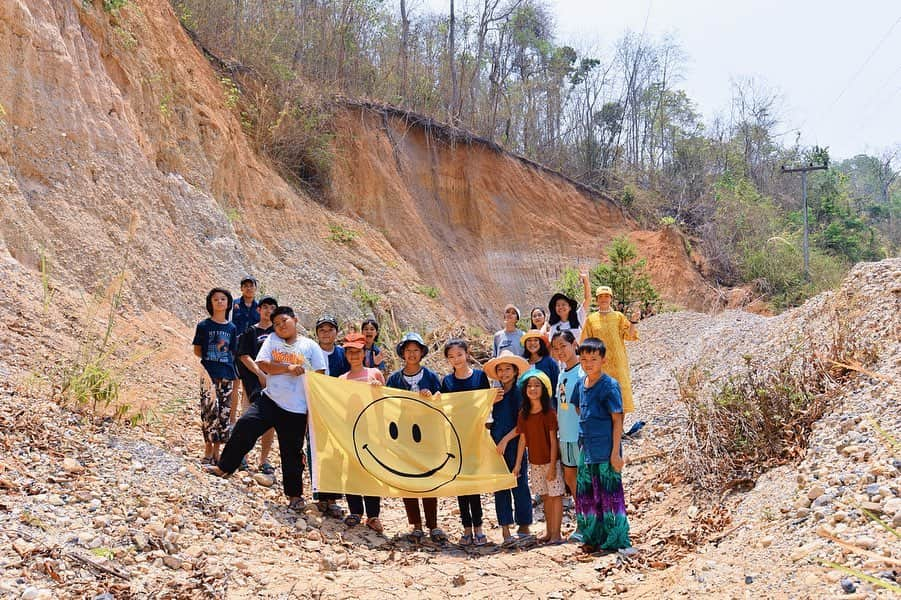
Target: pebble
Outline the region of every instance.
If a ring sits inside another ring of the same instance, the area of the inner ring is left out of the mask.
[[[71,473],[76,474],[84,472],[85,468],[76,460],[69,457],[64,458],[62,466],[64,471]]]
[[[818,484],[816,484],[808,490],[807,497],[811,502],[817,499],[825,493],[825,490],[823,486]]]
[[[849,578],[841,578],[840,584],[842,589],[846,594],[850,594],[855,592],[857,588],[853,581]]]
[[[183,561],[176,557],[171,555],[167,555],[162,559],[165,566],[173,570],[178,570],[182,568]]]
[[[47,503],[53,506],[61,506],[65,505],[65,501],[62,497],[57,494],[49,494],[46,499]]]
[[[854,539],[854,543],[855,545],[865,549],[872,549],[876,547],[877,543],[875,539],[869,536],[860,536]]]
[[[295,523],[295,528],[300,531],[305,531],[307,528],[307,524],[304,518],[298,518]]]

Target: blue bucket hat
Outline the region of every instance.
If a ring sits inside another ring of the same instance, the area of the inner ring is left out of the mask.
[[[429,350],[422,338],[417,332],[406,332],[396,347],[397,356],[403,357],[403,347],[409,342],[414,342],[421,348],[423,357],[427,354]]]

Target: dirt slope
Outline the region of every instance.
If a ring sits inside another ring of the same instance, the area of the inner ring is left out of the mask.
[[[394,247],[452,299],[450,305],[460,317],[474,312],[490,322],[496,321],[497,308],[510,300],[525,308],[550,295],[562,270],[581,261],[596,263],[613,237],[629,233],[648,260],[652,277],[665,299],[682,306],[702,310],[712,308],[715,298],[687,254],[680,236],[674,231],[636,232],[637,226],[608,195],[586,189],[565,178],[428,119],[384,107],[368,104],[347,107],[337,116],[335,146],[338,157],[331,192],[331,206],[368,221],[385,233]]]
[[[290,188],[250,150],[236,118],[227,109],[221,84],[204,58],[182,31],[167,1],[161,0],[133,1],[116,13],[105,12],[100,5],[74,0],[4,0],[0,5],[0,103],[4,107],[0,122],[0,251],[37,272],[39,254],[45,253],[54,282],[88,294],[119,271],[128,250],[129,305],[136,308],[161,307],[188,323],[198,315],[198,296],[214,284],[235,287],[241,274],[257,273],[265,290],[301,307],[306,324],[325,308],[349,318],[361,311],[350,295],[358,281],[387,297],[410,322],[436,323],[446,316],[440,304],[410,294],[420,278],[375,229],[350,223]],[[352,244],[329,241],[329,223],[342,223],[363,233]]]

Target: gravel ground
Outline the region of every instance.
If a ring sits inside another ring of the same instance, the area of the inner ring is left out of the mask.
[[[901,478],[899,388],[901,377],[901,259],[855,267],[840,291],[819,296],[802,307],[771,319],[733,310],[721,314],[673,313],[649,318],[639,326],[642,341],[629,345],[638,412],[628,419],[648,422],[640,437],[627,443],[626,487],[636,555],[582,556],[573,545],[505,551],[493,546],[474,554],[458,547],[414,546],[394,535],[406,531],[400,501],[384,502],[385,537],[360,527],[350,529],[311,510],[299,516],[286,508],[278,486],[263,487],[249,473],[224,481],[203,476],[197,464],[200,451],[192,406],[172,402],[160,422],[137,428],[89,418],[5,384],[0,391],[0,595],[25,598],[369,597],[376,596],[458,597],[509,594],[513,597],[586,598],[612,594],[627,597],[891,597],[892,593],[858,575],[864,573],[887,585],[897,585],[901,551],[896,532],[901,525]],[[767,471],[750,491],[710,500],[711,494],[671,477],[670,458],[681,442],[685,416],[678,399],[675,375],[700,363],[713,380],[744,369],[746,354],[763,361],[824,349],[842,329],[875,355],[863,372],[833,392],[830,412],[816,424],[802,460]],[[460,534],[454,499],[442,499],[438,515],[453,539]],[[499,542],[492,501],[485,496],[487,534]],[[544,530],[539,506],[535,531]]]

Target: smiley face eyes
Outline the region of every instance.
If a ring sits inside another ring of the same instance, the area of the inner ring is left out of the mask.
[[[413,424],[411,432],[413,441],[417,443],[421,443],[422,436],[421,429],[418,424]],[[398,440],[399,432],[398,427],[396,423],[392,421],[389,425],[389,433],[390,437],[394,440]]]

